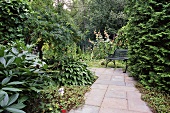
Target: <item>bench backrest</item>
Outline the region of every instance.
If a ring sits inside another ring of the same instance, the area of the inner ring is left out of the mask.
[[[129,51],[126,49],[116,49],[114,52],[113,56],[116,57],[128,57],[127,52]]]

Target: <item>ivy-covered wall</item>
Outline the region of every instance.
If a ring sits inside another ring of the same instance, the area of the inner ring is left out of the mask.
[[[130,0],[129,5],[126,10],[127,14],[129,17],[129,21],[127,25],[123,28],[123,35],[127,41],[128,43],[129,55],[130,59],[129,61],[131,75],[140,80],[143,84],[147,86],[151,86],[163,91],[170,92],[170,38],[170,4],[169,0],[137,0],[139,1],[134,0]]]

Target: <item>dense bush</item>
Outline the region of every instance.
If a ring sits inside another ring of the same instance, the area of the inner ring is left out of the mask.
[[[63,55],[63,57],[59,59],[59,60],[55,62],[57,63],[54,63],[54,67],[56,67],[59,71],[59,75],[55,75],[57,76],[53,79],[58,83],[59,83],[60,86],[67,85],[91,85],[96,79],[96,78],[91,71],[87,69],[87,65],[85,63],[78,61],[78,60],[71,57],[64,57]]]
[[[24,22],[28,19],[29,11],[30,7],[29,9],[28,1],[26,0],[1,0],[0,3],[0,34],[0,42],[1,44],[5,44],[9,41],[21,38],[23,38]]]
[[[139,1],[130,0],[130,3],[128,9],[127,7],[127,12],[129,17],[129,21],[127,25],[125,27],[123,32],[124,32],[125,39],[128,41],[129,45],[128,47],[129,51],[129,57],[131,74],[135,77],[140,80],[142,84],[149,86],[152,86],[160,90],[163,90],[170,94],[169,83],[170,85],[170,56],[169,58],[170,50],[170,16],[169,17],[170,12],[169,8],[170,6],[170,2],[163,0],[159,1],[155,0],[137,0]]]
[[[7,111],[20,113],[24,113],[24,111],[18,110],[24,108],[25,106],[23,103],[26,99],[23,100],[22,98],[30,97],[34,96],[34,97],[38,96],[38,92],[39,92],[52,81],[46,72],[47,66],[45,63],[38,59],[36,55],[32,54],[31,51],[32,51],[31,46],[26,45],[22,42],[18,41],[14,43],[13,42],[12,46],[0,46],[0,80],[2,80],[0,86],[0,103],[1,101],[0,107],[0,111]]]

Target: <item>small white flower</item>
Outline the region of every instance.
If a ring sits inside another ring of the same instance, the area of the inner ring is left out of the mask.
[[[58,91],[61,96],[63,96],[64,92],[64,88],[60,88]]]

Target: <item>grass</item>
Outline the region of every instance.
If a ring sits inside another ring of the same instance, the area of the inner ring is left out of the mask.
[[[98,60],[89,60],[84,62],[87,63],[88,66],[91,67],[101,68],[105,68],[106,66],[105,67],[106,61],[105,59],[102,59]],[[115,67],[113,62],[109,62],[108,64],[108,67],[113,68],[124,68],[125,67],[125,63],[122,61],[116,61],[116,65]]]
[[[153,88],[148,89],[143,86],[143,85],[139,83],[137,84],[136,85],[136,86],[142,94],[142,99],[146,102],[147,102],[149,107],[152,109],[153,113],[170,113],[170,95],[166,93],[162,92],[160,92],[156,90]]]

